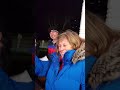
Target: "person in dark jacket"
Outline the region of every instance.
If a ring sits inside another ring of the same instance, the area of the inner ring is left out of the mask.
[[[56,43],[57,47],[57,52],[54,53],[50,55],[50,60],[48,60],[41,58],[39,59],[36,55],[35,60],[35,74],[41,77],[42,76],[46,76],[46,81],[45,90],[85,90],[85,59],[80,57],[79,55],[81,50],[80,48],[83,41],[81,39],[77,33],[73,31],[69,30],[67,30],[58,36],[58,39]],[[75,56],[73,60],[73,57],[76,52],[78,52]],[[84,43],[83,45],[85,45]]]
[[[8,75],[6,71],[6,68],[7,62],[6,58],[8,54],[6,52],[8,51],[5,51],[9,49],[8,48],[5,43],[7,40],[6,41],[4,37],[5,37],[3,34],[3,32],[0,32],[0,90],[34,90],[34,82],[17,82],[11,79]]]
[[[48,56],[53,53],[56,52],[56,45],[55,45],[57,41],[57,39],[59,32],[56,27],[51,27],[47,30],[49,31],[50,39],[48,42]]]
[[[56,52],[56,45],[57,39],[59,32],[57,28],[58,27],[53,26],[48,29],[48,30],[50,38],[49,42],[48,40],[47,54],[45,51],[44,55],[42,51],[41,53],[43,54],[41,57],[43,56],[49,58],[50,58],[50,55],[55,52]],[[38,77],[38,82],[40,82],[40,85],[44,90],[45,86],[45,82],[46,78],[44,76],[42,77]],[[39,51],[39,53],[40,53],[40,52]]]
[[[120,35],[118,31],[115,31],[111,29],[99,18],[94,14],[89,11],[86,10],[85,16],[86,20],[85,18],[86,25],[85,29],[86,33],[86,62],[86,90],[120,90]]]

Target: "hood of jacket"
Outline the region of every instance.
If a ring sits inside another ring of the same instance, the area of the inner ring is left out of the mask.
[[[81,60],[84,60],[85,58],[85,43],[84,43],[79,47],[81,48],[78,48],[74,54],[73,59],[72,57],[72,61],[75,65],[75,63]]]
[[[92,88],[94,88],[94,89],[98,86],[104,82],[107,82],[111,81],[120,77],[120,39],[118,40],[113,42],[110,46],[109,50],[98,58],[95,63],[90,73],[89,81],[88,81]]]

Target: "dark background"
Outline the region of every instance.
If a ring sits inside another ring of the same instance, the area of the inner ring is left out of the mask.
[[[6,60],[6,71],[10,76],[23,72],[26,68],[29,72],[31,76],[32,73],[34,73],[30,71],[34,69],[31,67],[32,63],[32,55],[30,54],[34,53],[33,49],[34,45],[34,38],[40,39],[43,40],[48,40],[49,35],[48,30],[49,27],[52,26],[57,25],[59,28],[60,29],[64,30],[68,28],[70,28],[75,31],[78,32],[79,30],[80,21],[82,4],[82,0],[48,0],[50,1],[44,0],[2,0],[4,1],[0,1],[0,31],[6,32],[7,33],[3,36],[7,37],[6,40],[10,39],[11,40],[6,43],[5,47],[9,46],[10,51],[9,52],[7,48],[6,51],[10,53],[5,54]],[[18,33],[20,33],[22,34],[22,38],[20,48],[16,48],[17,44],[17,42],[18,36],[17,38]],[[64,28],[63,27],[64,22],[66,17],[68,21]]]
[[[94,13],[98,15],[101,19],[106,20],[107,8],[108,0],[86,0],[85,7],[88,11],[89,10]]]
[[[49,36],[48,31],[47,31],[51,24],[52,25],[56,25],[60,28],[58,29],[62,29],[66,16],[69,20],[67,24],[66,23],[64,30],[69,28],[74,30],[78,33],[80,20],[81,14],[82,0],[44,0],[1,0],[0,3],[0,29],[1,31],[18,32],[27,32],[25,33],[32,32],[37,32],[39,33],[38,38],[41,39],[48,39]],[[106,18],[107,4],[108,0],[86,0],[86,9],[88,9],[93,12],[97,14],[102,18],[105,20]]]
[[[70,28],[76,31],[77,33],[79,30],[79,26],[81,14],[82,2],[82,0],[46,0],[3,0],[5,1],[0,1],[0,9],[1,7],[0,14],[0,20],[2,31],[17,32],[27,32],[25,33],[32,32],[37,32],[41,35],[37,36],[41,39],[48,39],[49,35],[48,33],[48,29],[50,26],[51,25],[57,25],[61,30],[64,28],[62,28],[65,21],[65,17],[69,18],[69,22],[66,24],[64,29],[66,29]]]

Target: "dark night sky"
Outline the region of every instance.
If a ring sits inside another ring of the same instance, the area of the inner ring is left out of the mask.
[[[89,10],[94,13],[98,15],[99,16],[104,20],[106,19],[107,10],[107,6],[108,0],[87,0],[85,4],[87,4],[85,6],[87,10]]]
[[[3,25],[1,25],[4,31],[10,31],[23,32],[21,31],[28,32],[39,32],[40,36],[40,38],[47,38],[48,36],[48,31],[47,31],[49,26],[48,21],[49,19],[56,18],[56,23],[59,24],[63,24],[64,22],[65,16],[69,16],[71,17],[80,19],[80,16],[82,4],[82,0],[49,0],[5,0],[0,2],[0,8],[2,9],[1,11],[1,15],[0,19],[2,19],[0,23]]]
[[[39,1],[41,0],[37,1],[36,8],[35,6],[37,14],[35,15],[37,15],[36,19],[37,17],[37,21],[36,28],[37,26],[36,30],[39,31],[43,31],[41,32],[45,34],[39,34],[42,35],[48,34],[47,30],[49,26],[49,22],[48,24],[49,19],[51,20],[55,18],[56,18],[56,23],[59,24],[63,24],[64,22],[65,16],[76,17],[80,17],[81,10],[82,4],[82,0],[58,0],[60,1],[56,0],[50,0],[46,2],[47,1]]]

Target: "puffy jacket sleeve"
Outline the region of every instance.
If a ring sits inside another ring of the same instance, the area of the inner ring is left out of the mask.
[[[38,76],[46,76],[47,73],[50,66],[50,61],[49,60],[47,61],[41,61],[36,55],[35,58],[35,74]]]

